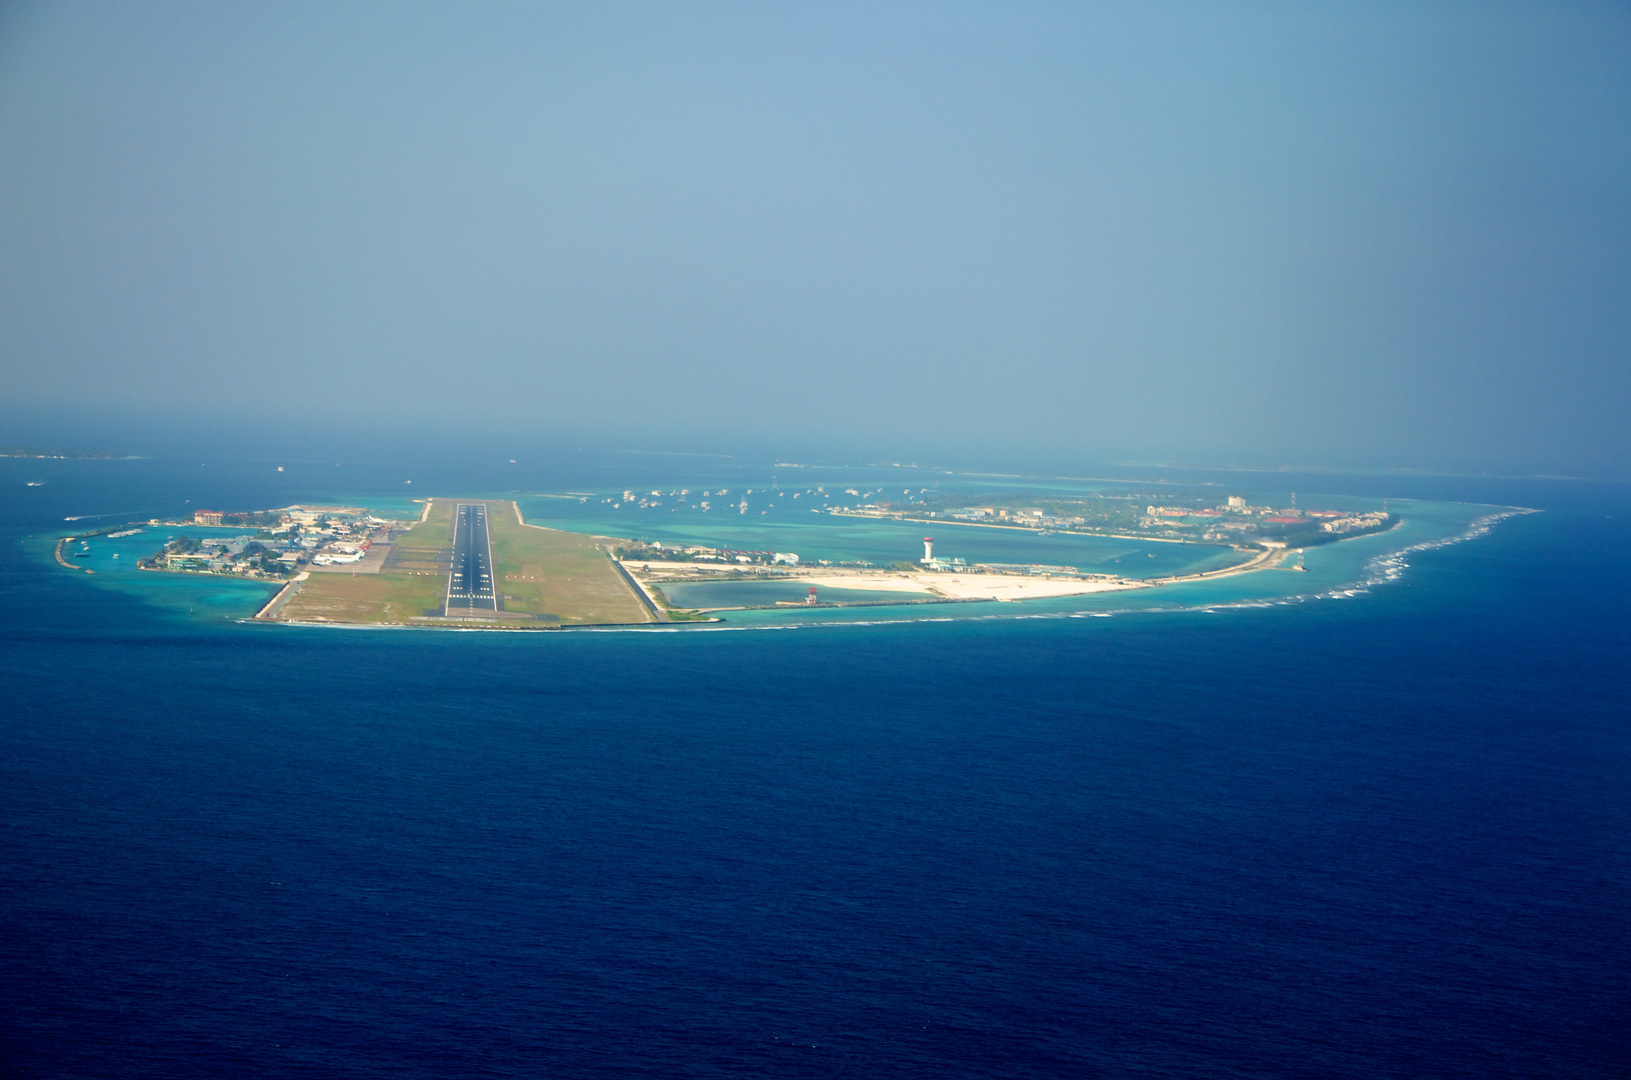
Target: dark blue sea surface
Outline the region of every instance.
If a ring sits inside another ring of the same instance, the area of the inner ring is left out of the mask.
[[[118,512],[229,496],[190,488],[159,463],[62,462],[31,504],[8,470],[0,517],[0,1072],[17,1077],[1625,1077],[1631,1060],[1631,500],[1611,486],[1481,484],[1465,498],[1542,507],[1469,542],[1413,554],[1403,578],[1353,598],[1274,607],[1075,619],[929,622],[671,633],[496,634],[338,631],[202,622],[41,562],[23,540],[102,499]],[[1456,498],[1443,482],[1397,495]]]

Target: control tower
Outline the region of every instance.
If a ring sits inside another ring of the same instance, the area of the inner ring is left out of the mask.
[[[933,561],[932,549],[933,541],[933,537],[926,537],[922,539],[925,545],[922,563],[927,564]]]

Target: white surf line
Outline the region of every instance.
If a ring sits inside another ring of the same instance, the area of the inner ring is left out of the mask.
[[[1472,520],[1462,532],[1450,536],[1419,542],[1394,551],[1373,556],[1363,567],[1367,575],[1363,580],[1317,595],[1316,598],[1346,596],[1369,590],[1373,587],[1398,581],[1409,566],[1407,556],[1419,552],[1437,550],[1487,536],[1497,524],[1508,518],[1543,512],[1532,508],[1510,507]]]

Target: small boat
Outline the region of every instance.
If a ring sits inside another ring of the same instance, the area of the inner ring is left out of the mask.
[[[37,487],[44,486],[46,482],[44,481],[30,481],[26,482],[26,486],[33,487]]]

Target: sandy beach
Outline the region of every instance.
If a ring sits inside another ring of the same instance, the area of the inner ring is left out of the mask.
[[[996,573],[970,573],[815,567],[779,568],[775,574],[762,577],[726,567],[683,563],[629,561],[622,564],[638,580],[656,582],[689,582],[770,580],[793,581],[813,587],[908,593],[957,600],[1012,600],[1035,599],[1144,588],[1148,583],[1116,578],[1082,579]]]
[[[952,599],[975,600],[1016,600],[1055,597],[1142,588],[1143,583],[1120,579],[1086,580],[1015,574],[935,572],[837,571],[823,570],[797,575],[801,581],[818,588],[824,587],[925,593]]]

